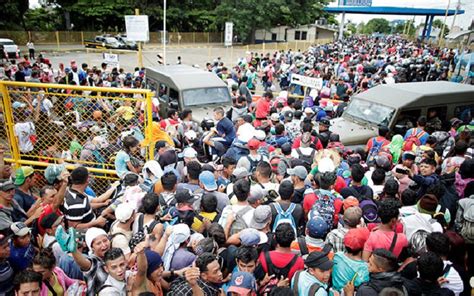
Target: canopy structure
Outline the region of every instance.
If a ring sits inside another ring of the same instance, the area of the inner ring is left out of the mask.
[[[323,9],[329,13],[343,13],[342,23],[341,21],[342,27],[344,23],[344,16],[346,13],[355,14],[370,14],[393,15],[397,15],[426,16],[425,22],[422,35],[422,40],[427,37],[431,35],[431,31],[433,22],[435,16],[444,16],[446,15],[451,16],[457,14],[464,14],[465,10],[456,10],[452,9],[448,10],[444,9],[419,8],[399,7],[375,6],[376,7],[360,6],[339,6],[335,7],[327,7]]]

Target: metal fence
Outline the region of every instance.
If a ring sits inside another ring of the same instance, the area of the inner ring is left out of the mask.
[[[99,193],[104,192],[113,181],[117,180],[114,162],[116,153],[121,149],[121,139],[126,135],[133,135],[139,140],[152,139],[152,92],[148,90],[113,88],[86,87],[56,84],[28,83],[0,81],[1,105],[1,117],[0,141],[7,149],[5,162],[11,162],[15,168],[24,165],[33,166],[37,172],[42,172],[48,165],[63,162],[69,170],[79,165],[85,165],[91,174],[93,187]],[[142,147],[139,157],[144,160],[153,158],[154,146],[150,141],[144,141],[150,144]]]
[[[49,32],[29,31],[0,31],[0,38],[8,38],[14,40],[17,45],[25,45],[30,40],[39,45],[44,44],[57,44],[59,48],[63,44],[83,44],[85,39],[93,39],[95,36],[105,34],[117,35],[120,32],[104,32],[70,31],[53,31]],[[223,32],[167,32],[167,42],[174,45],[179,44],[210,43],[223,43]],[[149,43],[162,43],[162,32],[150,32],[149,36],[150,38]]]

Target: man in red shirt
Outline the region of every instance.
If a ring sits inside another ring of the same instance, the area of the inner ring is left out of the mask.
[[[266,121],[268,116],[269,116],[270,110],[270,102],[273,98],[273,94],[271,92],[268,92],[264,93],[263,97],[258,100],[256,104],[256,111],[255,113],[256,119],[254,122],[254,126],[257,127],[261,126],[262,122],[262,121]]]
[[[302,258],[296,254],[292,253],[291,248],[291,244],[295,238],[294,230],[289,223],[280,223],[275,230],[275,238],[278,245],[274,251],[260,253],[259,261],[264,272],[270,276],[273,275],[278,279],[282,277],[290,282],[296,271],[304,269],[304,262]]]
[[[402,233],[398,233],[395,231],[395,227],[398,221],[400,204],[399,204],[398,200],[387,199],[380,202],[378,210],[378,215],[381,220],[381,223],[376,230],[371,232],[368,239],[365,244],[362,258],[367,261],[374,250],[380,248],[388,250],[398,257],[404,248],[408,246],[408,242],[406,236]]]
[[[382,127],[379,127],[378,132],[379,136],[370,138],[367,143],[366,146],[366,152],[370,152],[370,151],[375,145],[379,145],[380,150],[384,147],[390,144],[390,140],[386,138],[389,132],[389,131],[388,127],[384,126],[380,126]]]

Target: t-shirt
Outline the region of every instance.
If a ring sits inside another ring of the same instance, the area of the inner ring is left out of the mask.
[[[291,253],[283,253],[276,251],[270,251],[270,258],[273,265],[276,269],[280,269],[286,266],[294,258],[295,254]],[[289,272],[288,277],[291,280],[296,271],[304,269],[304,262],[302,258],[298,257],[295,262],[295,264],[291,267]],[[259,257],[259,261],[265,273],[268,273],[268,268],[267,263],[265,259],[265,254],[262,252]]]
[[[263,99],[258,100],[256,104],[256,119],[260,120],[265,119],[266,119],[269,114],[270,110],[270,101],[269,103],[266,99],[262,98]]]
[[[33,196],[22,191],[16,188],[14,198],[17,202],[20,207],[22,207],[25,212],[27,212],[36,201],[36,198]]]
[[[189,266],[195,261],[196,257],[196,255],[190,252],[185,248],[178,248],[180,249],[176,250],[171,261],[170,268],[172,270],[179,270]]]
[[[118,113],[122,112],[121,116],[123,116],[121,117],[127,121],[131,120],[135,115],[135,112],[133,108],[128,106],[121,106],[123,107],[119,107],[116,111]]]
[[[224,137],[226,146],[230,146],[231,145],[236,136],[236,132],[234,128],[234,126],[232,122],[229,118],[225,117],[224,116],[217,124],[216,128],[220,136]]]
[[[366,151],[370,152],[370,150],[372,149],[374,142],[374,138],[375,140],[375,142],[378,143],[382,142],[382,146],[380,148],[384,147],[390,144],[390,141],[383,137],[377,136],[379,137],[371,138],[369,139],[366,145]]]
[[[0,295],[13,295],[13,286],[12,284],[14,276],[15,275],[10,263],[6,260],[0,263]]]
[[[340,292],[346,284],[354,278],[354,286],[357,287],[363,283],[369,281],[369,276],[368,265],[366,261],[360,260],[356,260],[349,258],[344,252],[339,252],[335,254],[333,261],[334,263],[332,274],[332,279],[333,287]]]
[[[381,248],[389,250],[392,243],[395,231],[392,231],[377,230],[370,233],[369,237],[364,246],[364,251],[372,252],[376,249]],[[397,233],[397,240],[394,248],[392,253],[397,257],[401,254],[402,249],[408,246],[408,242],[406,236],[401,233]]]
[[[15,124],[14,128],[15,136],[17,136],[19,140],[20,152],[25,153],[31,152],[34,148],[33,144],[30,139],[30,136],[35,134],[35,128],[33,123],[31,122],[26,122],[22,123],[20,122]]]
[[[130,172],[126,163],[130,161],[130,157],[129,154],[122,150],[117,153],[115,160],[115,169],[119,177],[123,177],[126,173]]]
[[[93,199],[89,195],[78,192],[71,188],[68,188],[65,195],[64,204],[64,210],[65,218],[70,221],[82,223],[87,223],[95,219],[95,216],[90,205],[89,199]]]
[[[10,255],[9,259],[8,259],[13,269],[17,272],[24,270],[28,267],[29,267],[32,262],[35,255],[35,250],[31,242],[28,246],[19,248],[14,246],[13,241],[11,241],[10,244]]]
[[[251,206],[249,205],[228,205],[223,209],[222,214],[220,218],[218,223],[223,227],[225,228],[227,223],[227,217],[230,212],[233,212],[235,218],[237,213],[246,207]],[[245,222],[247,226],[249,226],[253,217],[254,209],[250,208],[242,217]]]

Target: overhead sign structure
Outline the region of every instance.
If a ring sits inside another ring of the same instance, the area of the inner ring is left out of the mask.
[[[226,22],[225,25],[225,32],[224,45],[227,46],[232,46],[233,36],[233,23],[231,22]]]
[[[104,63],[106,63],[108,67],[115,68],[115,67],[118,68],[119,66],[119,56],[118,54],[104,53],[103,54],[103,59]]]
[[[142,42],[149,42],[149,30],[148,15],[126,15],[125,18],[126,31],[128,40]]]
[[[321,78],[317,78],[309,77],[297,74],[292,74],[291,77],[291,84],[302,85],[300,86],[310,87],[316,89],[321,90],[323,86],[323,79]]]
[[[372,6],[372,0],[342,0],[340,1],[344,3],[341,5],[348,6]]]

